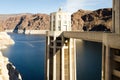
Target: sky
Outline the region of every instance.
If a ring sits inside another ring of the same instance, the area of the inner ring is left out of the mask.
[[[40,13],[51,14],[49,13],[57,11],[60,7],[61,8],[65,11],[71,12],[71,13],[75,12],[80,9],[89,10],[96,10],[102,8],[111,8],[112,6],[112,0],[0,0],[0,14],[11,14],[26,13]]]

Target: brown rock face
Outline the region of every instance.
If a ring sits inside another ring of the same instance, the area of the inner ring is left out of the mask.
[[[71,16],[72,21],[71,19],[72,23],[71,27],[72,25],[72,30],[78,30],[82,31],[83,30],[82,27],[84,24],[84,20],[80,17],[84,16],[84,15],[89,13],[93,11],[86,11],[81,9],[71,15]]]
[[[71,15],[72,21],[72,30],[87,31],[110,31],[112,27],[112,8],[103,8],[105,9],[101,9],[93,11],[81,10],[81,9]],[[15,15],[0,15],[0,30],[5,30],[5,29],[9,30],[14,29],[15,31],[18,30],[49,30],[50,24],[50,16],[46,14],[17,14]]]
[[[110,31],[112,27],[112,8],[104,8],[106,9],[101,9],[93,11],[85,11],[81,10],[83,11],[80,10],[73,14],[72,15],[72,26],[73,30],[77,30],[84,31],[82,30],[87,31]]]
[[[6,18],[6,19],[0,21],[2,24],[0,27],[5,30],[5,29],[9,30],[13,29],[18,30],[28,29],[27,30],[29,29],[30,30],[48,30],[49,28],[49,24],[50,26],[49,21],[50,23],[49,15],[45,14],[21,14],[14,16]]]
[[[3,31],[4,30],[3,23],[2,25],[3,21],[1,19],[0,21],[0,31]]]
[[[12,21],[13,17],[17,17],[18,15],[22,15],[20,14],[0,14],[0,31],[4,31],[6,29],[14,29],[14,26],[8,25],[11,23],[12,25],[12,23],[13,19]],[[10,20],[9,22],[9,18],[11,18]],[[7,22],[7,23],[6,24],[6,22]],[[8,26],[9,26],[9,27],[8,28]]]

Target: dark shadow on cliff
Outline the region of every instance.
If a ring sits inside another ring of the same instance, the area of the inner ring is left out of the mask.
[[[9,80],[21,80],[19,77],[20,74],[19,73],[13,66],[12,64],[8,63],[7,66],[9,78]]]
[[[18,23],[15,27],[13,31],[14,33],[18,33],[18,28],[19,30],[20,26],[24,19],[22,16],[20,20]]]
[[[26,28],[23,29],[23,34],[25,34],[26,30]]]
[[[110,32],[110,29],[109,29],[105,26],[101,24],[100,25],[96,25],[90,30],[88,31],[106,31]]]

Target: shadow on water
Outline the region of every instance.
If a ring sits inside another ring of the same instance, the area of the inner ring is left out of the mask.
[[[77,79],[80,80],[101,80],[101,65],[102,51],[102,44],[100,43],[87,41],[77,40],[76,44],[77,58]]]

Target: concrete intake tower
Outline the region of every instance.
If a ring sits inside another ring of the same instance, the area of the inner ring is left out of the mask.
[[[63,12],[60,7],[60,9],[56,12],[54,12],[50,14],[50,31],[49,31],[45,34],[47,35],[46,38],[46,67],[45,80],[76,80],[76,55],[75,40],[71,38],[67,38],[63,37],[62,32],[65,31],[71,31],[71,17],[70,13],[64,12]]]

